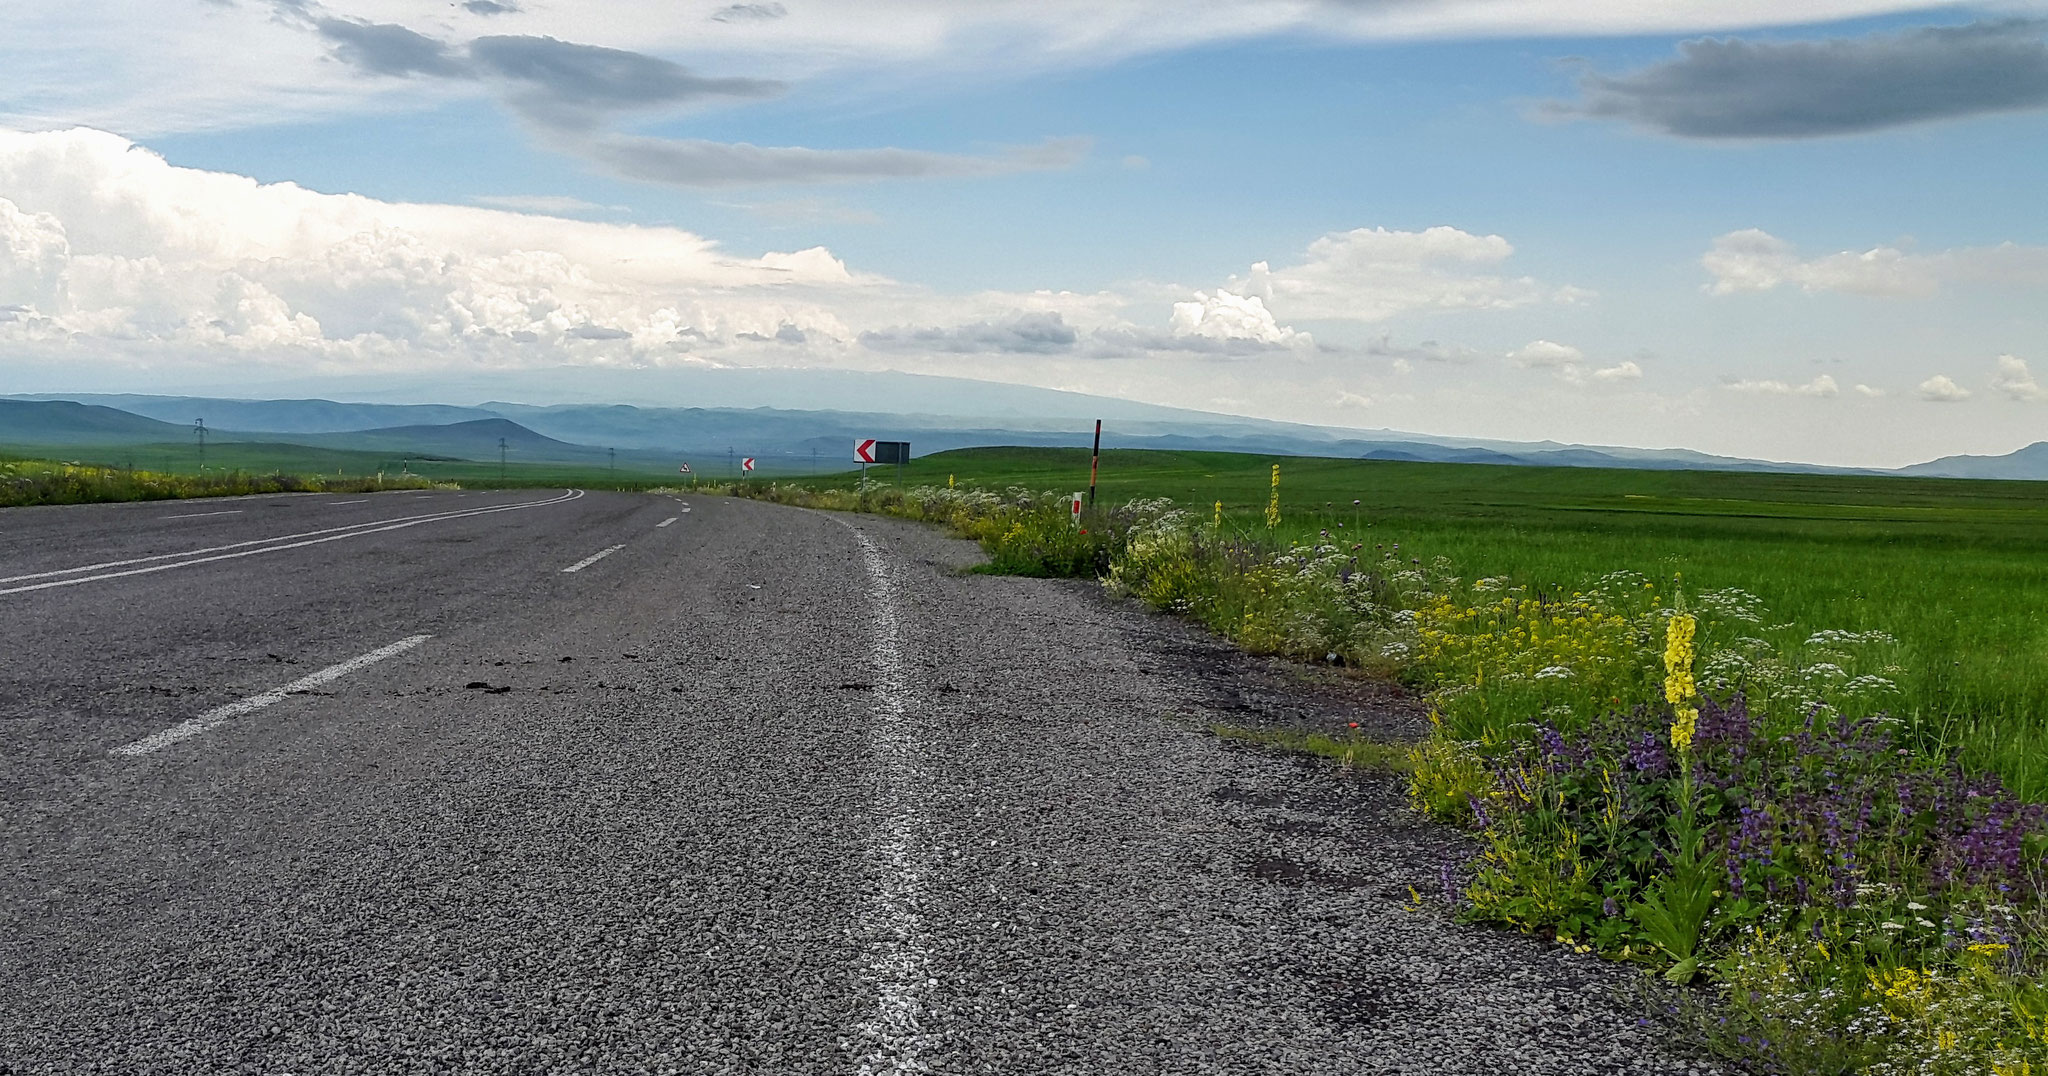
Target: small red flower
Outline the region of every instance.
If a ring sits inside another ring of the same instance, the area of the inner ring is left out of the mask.
[[[1360,727],[1358,722],[1353,722],[1349,723],[1349,728],[1356,729]]]

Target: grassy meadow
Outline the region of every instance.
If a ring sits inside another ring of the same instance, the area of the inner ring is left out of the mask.
[[[0,453],[0,508],[27,506],[166,500],[287,493],[349,493],[399,489],[429,489],[435,484],[417,476],[353,476],[211,469],[203,473],[191,474],[103,466],[81,462],[25,458]]]
[[[255,487],[256,480],[292,480],[308,488],[341,489],[352,484],[455,484],[470,488],[537,488],[560,487],[637,490],[687,481],[686,476],[622,464],[616,467],[508,460],[502,469],[497,460],[449,459],[323,448],[285,443],[218,442],[207,445],[203,459],[193,444],[151,444],[128,446],[0,446],[0,465],[11,469],[20,488],[12,496],[0,492],[0,505],[90,500],[119,500],[226,495],[271,491]],[[65,468],[102,473],[110,477],[95,482],[96,493],[31,494],[22,478],[31,474],[55,478]],[[113,475],[150,475],[143,483],[116,480]]]
[[[1221,500],[1227,529],[1263,536],[1272,463],[1282,465],[1280,544],[1329,536],[1370,549],[1399,543],[1402,554],[1428,562],[1444,556],[1466,577],[1507,576],[1544,594],[1570,594],[1615,571],[1633,571],[1660,582],[1677,577],[1688,592],[1737,587],[1761,598],[1770,623],[1807,630],[1882,631],[1897,637],[1905,716],[1920,735],[1961,747],[1967,761],[1995,767],[2031,798],[2048,798],[2048,484],[1883,477],[1537,468],[1138,451],[1104,453],[1098,497],[1104,504],[1166,496],[1206,520]],[[925,456],[904,469],[903,483],[1085,490],[1090,459],[1083,450],[972,449]],[[871,482],[895,483],[894,468],[874,468]]]

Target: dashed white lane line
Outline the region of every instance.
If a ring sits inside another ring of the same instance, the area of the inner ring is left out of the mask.
[[[930,1072],[924,1057],[936,1036],[924,1026],[930,985],[931,946],[922,915],[932,838],[918,792],[928,784],[917,734],[908,717],[910,686],[901,646],[893,583],[887,561],[877,546],[858,529],[840,519],[855,535],[870,578],[874,642],[876,720],[869,737],[879,766],[877,800],[881,813],[871,852],[880,875],[878,891],[861,924],[868,943],[862,978],[876,991],[871,1012],[855,1029],[861,1051],[856,1071],[864,1076],[900,1076]]]
[[[656,529],[665,528],[676,522],[680,518],[679,517],[670,517],[656,524]]]
[[[112,755],[138,757],[205,732],[232,719],[266,708],[295,694],[308,691],[418,646],[429,639],[429,634],[411,636],[314,673],[273,690],[222,706],[137,741],[113,749]]]
[[[320,544],[447,520],[467,518],[562,503],[583,496],[582,491],[572,490],[555,498],[385,520],[377,520],[309,532],[233,543],[225,545],[0,578],[0,585],[34,579],[50,581],[14,587],[0,587],[0,595],[28,592],[101,580],[128,577]],[[52,578],[138,564],[152,564],[146,568],[133,568],[70,579]],[[167,564],[153,564],[159,561],[173,561]]]
[[[220,511],[163,516],[158,518],[165,519],[183,519],[198,518],[236,514],[242,514],[244,510],[225,510]]]
[[[625,547],[622,543],[602,550],[568,567],[561,569],[562,573],[575,573],[584,569]]]

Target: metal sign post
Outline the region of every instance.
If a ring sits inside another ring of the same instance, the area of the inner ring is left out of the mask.
[[[1095,428],[1093,454],[1091,460],[1091,470],[1090,483],[1087,493],[1087,505],[1091,510],[1095,504],[1101,446],[1102,420],[1098,419],[1095,424]]]
[[[862,467],[861,488],[865,491],[867,465],[872,463],[891,464],[897,464],[897,483],[900,488],[902,481],[903,467],[910,458],[910,443],[906,441],[883,441],[871,438],[856,440],[853,457]]]

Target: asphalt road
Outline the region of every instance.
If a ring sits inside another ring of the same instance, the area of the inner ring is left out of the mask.
[[[1180,627],[1105,601],[1090,587],[958,574],[972,548],[904,524],[708,498],[541,491],[274,497],[0,511],[0,1073],[1438,1073],[1687,1071],[1614,992],[1613,969],[1412,908],[1408,885],[1432,886],[1443,841],[1400,810],[1398,789],[1227,747],[1198,733],[1217,701],[1188,674],[1220,653]]]

